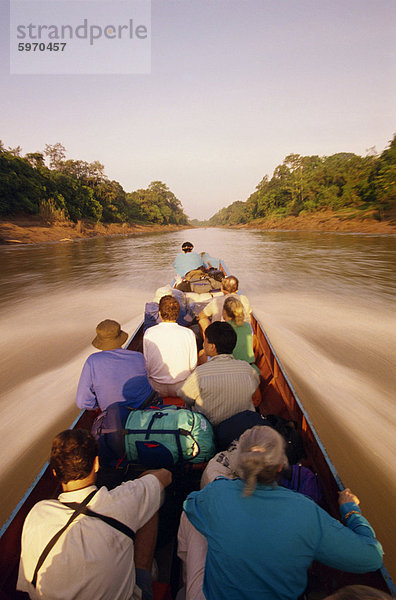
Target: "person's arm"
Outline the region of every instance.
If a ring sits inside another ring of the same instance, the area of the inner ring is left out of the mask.
[[[374,571],[381,567],[383,552],[381,544],[375,539],[375,533],[369,523],[361,514],[359,506],[359,500],[349,489],[345,489],[339,496],[340,511],[344,525],[331,517],[324,511],[318,507],[322,535],[320,543],[316,553],[315,559],[329,566],[349,572],[356,573],[362,573]]]
[[[185,276],[184,275],[183,266],[183,260],[184,256],[180,254],[178,254],[175,259],[173,266],[177,274],[181,277]]]
[[[255,407],[259,406],[262,400],[261,392],[260,387],[258,387],[252,396],[252,400]]]
[[[172,482],[172,473],[168,470],[164,468],[159,469],[149,470],[148,470],[142,473],[143,474],[139,477],[143,477],[150,474],[154,475],[158,480],[159,481],[162,488],[163,489],[169,486]]]
[[[143,354],[145,362],[146,368],[147,373],[149,374],[149,345],[150,343],[146,334],[144,334],[143,339]]]
[[[199,391],[198,378],[194,370],[186,380],[183,385],[177,393],[178,396],[182,398],[185,402],[186,406],[190,407],[194,405],[198,396],[199,398]]]
[[[254,406],[258,406],[258,403],[259,405],[261,401],[260,380],[260,376],[256,369],[254,369],[250,364],[250,368],[253,370],[252,379],[253,390],[252,395],[252,399]]]
[[[81,374],[78,386],[76,397],[76,402],[77,406],[81,409],[85,409],[92,410],[98,407],[97,399],[94,390],[92,378],[91,368],[88,360],[84,364]]]
[[[209,325],[211,322],[211,317],[213,316],[215,308],[214,299],[209,302],[199,314],[198,317],[199,324],[203,334]]]
[[[199,325],[202,331],[202,333],[204,333],[206,329],[210,324],[210,319],[205,315],[204,310],[200,312],[198,316]]]
[[[192,334],[190,349],[189,356],[189,367],[190,371],[192,371],[196,368],[198,360],[197,346],[196,339],[194,333],[190,330]]]

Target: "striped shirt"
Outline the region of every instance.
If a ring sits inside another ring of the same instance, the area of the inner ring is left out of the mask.
[[[245,361],[237,360],[230,354],[221,354],[215,356],[206,363],[197,367],[187,379],[177,394],[185,400],[187,405],[204,414],[213,425],[217,425],[224,420],[244,410],[255,410],[252,400],[252,395],[259,386],[260,378],[258,373]]]

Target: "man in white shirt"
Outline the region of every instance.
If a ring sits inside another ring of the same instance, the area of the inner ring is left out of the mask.
[[[161,396],[176,396],[178,391],[197,364],[197,350],[196,339],[193,331],[176,323],[180,308],[179,302],[171,294],[162,297],[159,303],[159,312],[162,322],[146,330],[143,340],[143,351],[150,384]]]
[[[241,294],[237,294],[239,286],[239,280],[234,276],[230,275],[223,279],[221,285],[221,291],[223,292],[223,296],[215,296],[199,314],[198,318],[202,331],[204,332],[209,324],[218,321],[222,321],[223,305],[226,298],[230,295],[236,295],[241,302],[244,308],[245,318],[246,321],[250,322],[250,315],[252,311],[248,298]]]
[[[31,599],[47,598],[67,600],[75,598],[82,600],[130,600],[152,598],[151,581],[151,568],[156,542],[158,511],[162,503],[162,490],[171,483],[171,473],[164,469],[146,472],[140,479],[126,482],[110,491],[103,487],[98,490],[95,484],[99,463],[97,442],[89,432],[81,429],[63,431],[55,437],[52,445],[50,462],[53,472],[62,483],[62,492],[57,499],[41,501],[32,508],[25,521],[22,534],[22,547],[17,589],[27,592]],[[85,503],[88,511],[77,516],[73,521],[69,522],[77,507]],[[54,541],[47,554],[43,553],[51,541]],[[56,542],[53,537],[65,528]],[[102,520],[111,517],[113,522]]]

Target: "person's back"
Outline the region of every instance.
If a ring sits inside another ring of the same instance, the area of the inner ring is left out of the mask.
[[[59,502],[82,502],[96,487],[92,486],[81,490],[60,494],[59,500],[44,500],[35,505],[25,521],[22,539],[22,557],[18,588],[28,592],[31,598],[47,598],[63,600],[76,598],[83,600],[101,599],[102,600],[128,599],[133,598],[135,578],[131,565],[134,559],[133,546],[129,538],[98,519],[81,516],[58,541],[39,573],[36,590],[32,587],[31,583],[36,565],[41,553],[54,535],[64,527],[74,511]],[[104,487],[97,491],[89,506],[91,510],[117,519],[135,531],[143,525],[142,517],[147,509],[145,498],[154,498],[157,482],[148,477],[140,480],[129,481],[120,488],[109,491]],[[138,499],[143,504],[133,507],[133,499]],[[160,496],[158,491],[158,507]]]
[[[180,308],[178,300],[169,294],[161,298],[159,304],[159,313],[163,322],[146,330],[143,340],[143,351],[150,383],[158,393],[165,395],[175,395],[183,383],[197,364],[197,350],[196,339],[193,331],[176,323]]]
[[[254,598],[273,600],[296,600],[305,591],[308,567],[314,559],[335,568],[357,573],[377,570],[382,565],[382,549],[367,521],[363,518],[357,505],[358,499],[347,489],[340,496],[340,511],[346,526],[335,520],[309,498],[291,490],[278,487],[275,482],[276,475],[287,463],[284,447],[285,442],[277,432],[267,427],[255,427],[242,434],[238,448],[237,467],[243,478],[233,480],[222,478],[215,480],[199,492],[193,492],[186,500],[184,508],[189,521],[206,538],[208,546],[205,568],[204,585],[205,597],[220,600],[250,600]]]
[[[195,269],[199,269],[202,265],[202,259],[200,255],[193,251],[193,245],[189,242],[184,242],[182,246],[182,252],[177,255],[173,264],[173,266],[177,273],[180,277],[184,277],[188,272]]]
[[[245,361],[237,360],[231,355],[236,342],[236,335],[232,328],[229,324],[218,321],[212,324],[205,330],[204,352],[211,359],[204,364],[199,365],[188,378],[178,393],[185,401],[187,405],[204,414],[208,418],[212,425],[216,425],[228,418],[245,410],[254,410],[252,398],[260,383],[259,374]]]
[[[78,386],[76,398],[76,403],[79,408],[88,410],[99,408],[103,410],[110,404],[127,401],[137,408],[149,397],[153,390],[148,381],[144,358],[141,353],[127,350],[120,347],[127,340],[127,334],[121,330],[117,322],[110,320],[105,320],[97,326],[97,335],[91,344],[103,351],[90,354],[83,367]]]
[[[129,481],[110,491],[103,487],[97,490],[95,483],[99,466],[97,442],[89,432],[81,429],[63,431],[54,438],[51,451],[50,466],[62,484],[62,492],[57,499],[44,500],[35,505],[26,518],[22,534],[22,546],[17,589],[28,592],[31,598],[46,598],[68,600],[76,598],[80,600],[129,600],[141,597],[135,583],[144,589],[146,581],[151,580],[150,572],[155,544],[157,523],[154,518],[162,502],[161,491],[171,480],[170,473],[162,469],[145,474],[137,480]],[[83,503],[92,512],[87,514],[76,513]],[[142,553],[142,547],[153,549]],[[112,522],[106,521],[106,517],[112,517]]]
[[[225,300],[223,307],[223,319],[232,326],[237,336],[237,341],[233,353],[234,358],[246,361],[257,369],[258,368],[254,365],[255,357],[253,347],[253,332],[250,324],[244,320],[245,316],[243,306],[239,298],[233,295],[228,295]]]

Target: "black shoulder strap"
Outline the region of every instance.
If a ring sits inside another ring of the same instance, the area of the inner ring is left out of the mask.
[[[36,588],[38,572],[49,553],[62,534],[69,526],[76,517],[81,514],[97,518],[101,520],[129,537],[133,542],[135,539],[135,532],[123,523],[112,517],[111,517],[97,513],[87,508],[87,505],[97,491],[96,489],[86,497],[82,503],[69,503],[61,502],[69,508],[74,509],[74,512],[64,527],[51,539],[42,553],[37,563],[32,582],[33,586]]]
[[[121,532],[128,536],[133,542],[135,539],[135,532],[125,524],[112,517],[105,515],[100,514],[95,512],[88,508],[89,507],[84,506],[80,512],[87,516],[94,517],[99,519]],[[62,503],[71,508],[75,508],[80,505],[76,503]]]
[[[95,494],[97,490],[95,490],[89,494],[74,512],[71,516],[68,521],[63,528],[54,535],[48,543],[40,556],[35,569],[33,578],[31,584],[36,588],[38,572],[45,560],[51,550],[63,533],[75,519],[83,510]]]

